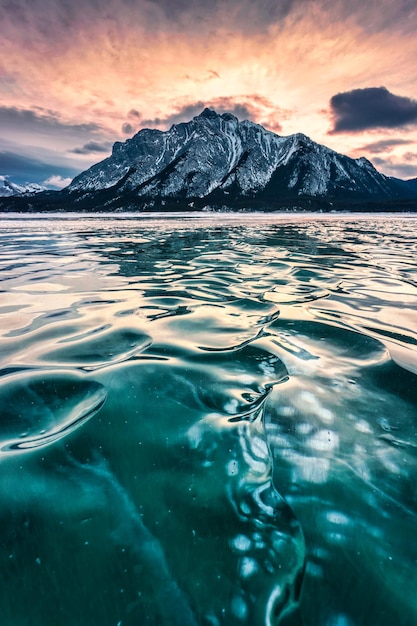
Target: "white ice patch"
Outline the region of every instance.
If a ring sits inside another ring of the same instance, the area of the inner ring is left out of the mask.
[[[300,423],[296,424],[295,429],[298,434],[305,435],[310,434],[313,428],[313,427],[310,423],[306,422],[302,423]]]
[[[282,406],[278,408],[277,412],[280,416],[285,417],[292,417],[294,416],[296,412],[294,407],[292,406]]]
[[[337,434],[332,431],[328,430],[321,430],[316,433],[307,441],[307,445],[312,449],[323,452],[335,450],[339,445],[339,438]]]
[[[253,575],[258,571],[259,567],[257,562],[255,559],[247,557],[243,557],[240,564],[240,577],[246,579]]]
[[[253,439],[249,441],[251,450],[255,456],[259,459],[264,459],[269,456],[268,448],[266,442],[262,438],[258,437],[253,437]]]
[[[327,481],[330,468],[330,459],[309,457],[295,453],[292,451],[284,455],[293,463],[292,481],[295,485],[299,482],[304,481],[316,484],[322,484]]]
[[[338,525],[347,525],[351,522],[350,521],[349,517],[342,513],[337,511],[328,511],[325,516],[328,521],[333,524]]]
[[[240,384],[249,386],[254,383],[254,381],[253,377],[247,374],[241,374],[237,379],[237,380]]]
[[[253,472],[259,474],[264,474],[268,468],[267,463],[259,460],[255,460],[251,454],[247,451],[243,449],[242,454],[245,461]]]
[[[231,460],[227,463],[226,468],[226,472],[229,477],[230,477],[238,475],[239,471],[239,464],[237,460]]]
[[[273,377],[275,374],[275,370],[273,366],[273,365],[265,361],[264,361],[259,364],[259,368],[265,376],[269,377]]]
[[[316,416],[323,422],[327,424],[330,424],[334,422],[334,415],[331,410],[323,406],[316,395],[309,391],[302,391],[299,396],[299,401],[302,406],[304,410],[308,410],[312,414]]]
[[[237,400],[235,399],[230,399],[229,401],[224,404],[223,408],[225,412],[232,415],[232,414],[236,414],[238,411],[238,407],[239,405]]]
[[[241,552],[247,552],[251,547],[252,543],[250,539],[246,535],[240,534],[239,534],[232,539],[232,546],[236,551]]]
[[[202,429],[200,425],[196,424],[195,424],[189,428],[187,435],[190,442],[193,448],[197,448],[201,442],[202,440]]]
[[[372,434],[372,430],[369,425],[365,420],[358,420],[355,424],[355,429],[359,432],[366,434]]]

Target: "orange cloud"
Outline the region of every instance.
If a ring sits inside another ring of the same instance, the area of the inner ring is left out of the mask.
[[[232,0],[226,4],[217,0],[209,4],[193,0],[182,0],[174,5],[167,0],[126,2],[119,0],[106,0],[98,10],[92,1],[20,0],[13,11],[6,11],[2,16],[0,74],[0,105],[33,110],[34,106],[57,111],[63,124],[100,123],[101,135],[74,142],[66,148],[73,149],[91,140],[107,142],[123,138],[122,125],[126,133],[135,132],[143,120],[169,122],[177,114],[196,103],[212,106],[246,107],[246,116],[281,134],[302,132],[341,151],[351,151],[365,143],[348,137],[327,136],[331,112],[322,113],[334,94],[384,84],[392,92],[416,99],[416,77],[417,39],[410,24],[414,15],[410,3],[382,2],[376,11],[357,0],[348,3],[337,0],[330,4],[323,1],[294,0],[283,3],[266,1]],[[416,142],[417,136],[408,136]]]

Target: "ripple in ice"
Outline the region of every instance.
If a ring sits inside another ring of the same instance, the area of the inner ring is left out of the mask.
[[[148,347],[152,343],[151,336],[133,329],[98,328],[81,335],[63,340],[64,346],[49,353],[47,357],[48,361],[55,361],[63,365],[81,367],[86,370],[92,370],[104,367],[109,364],[119,363],[127,360]]]
[[[0,383],[0,452],[23,452],[52,443],[67,435],[90,419],[104,404],[106,397],[105,387],[99,383],[85,379],[79,375],[61,372],[42,371],[20,373],[3,378]]]

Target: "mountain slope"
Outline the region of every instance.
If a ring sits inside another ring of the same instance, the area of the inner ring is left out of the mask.
[[[0,188],[0,197],[6,197],[19,196],[25,194],[34,194],[46,191],[47,188],[36,183],[28,183],[24,185],[19,185],[15,183],[11,182],[7,180],[3,180],[3,184]]]
[[[297,198],[325,198],[329,200],[380,200],[393,199],[404,195],[404,190],[391,179],[381,174],[364,158],[354,160],[315,143],[302,134],[281,137],[249,121],[240,122],[230,114],[219,115],[206,108],[202,113],[188,123],[175,125],[167,132],[145,129],[123,143],[115,143],[111,156],[76,177],[67,189],[67,193],[79,192],[83,194],[110,188],[123,181],[118,187],[118,193],[145,199],[203,199],[229,202],[244,198],[269,200]]]
[[[67,188],[53,194],[40,194],[31,205],[33,211],[44,201],[43,208],[81,210],[151,209],[200,209],[206,207],[218,207],[273,210],[285,207],[316,208],[369,208],[368,204],[388,203],[391,210],[417,208],[417,188],[412,184],[385,176],[377,171],[366,158],[352,159],[314,142],[303,134],[279,136],[250,121],[240,121],[231,114],[219,114],[206,108],[202,113],[189,122],[175,125],[165,132],[145,128],[126,141],[114,143],[112,155],[77,176]]]

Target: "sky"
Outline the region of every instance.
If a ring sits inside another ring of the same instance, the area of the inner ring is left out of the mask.
[[[249,119],[283,136],[301,132],[332,149],[355,158],[365,155],[383,174],[405,178],[417,178],[417,0],[6,0],[0,0],[0,179],[18,183],[37,182],[56,189],[65,186],[77,174],[109,155],[114,141],[124,141],[144,127],[168,130],[172,124],[190,120],[207,106],[219,112],[231,112],[241,120]]]

